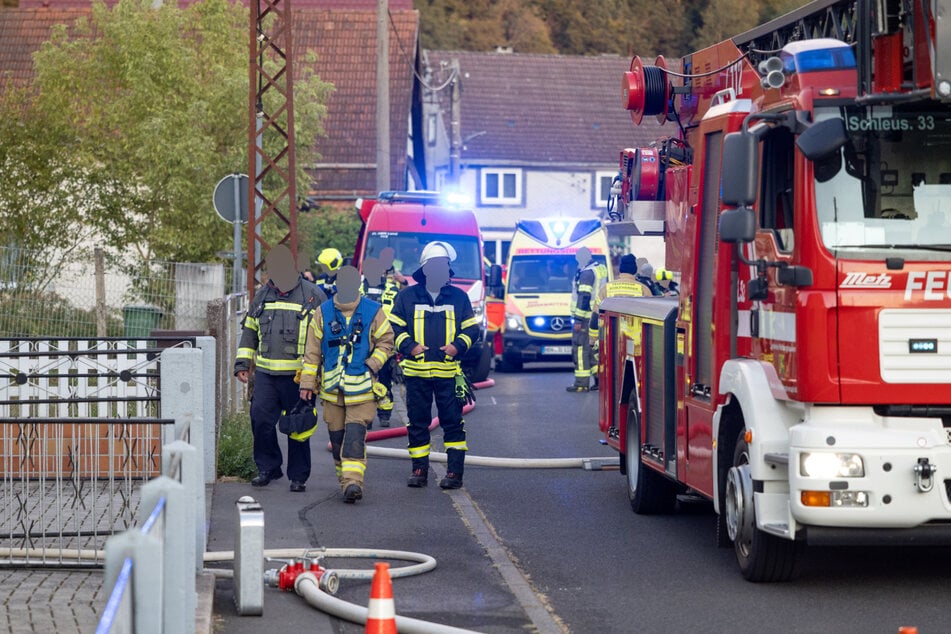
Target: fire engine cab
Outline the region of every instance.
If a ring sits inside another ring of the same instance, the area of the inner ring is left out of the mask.
[[[682,492],[709,498],[717,514],[717,544],[734,549],[741,573],[750,581],[781,581],[793,577],[798,553],[805,544],[951,544],[951,30],[948,0],[817,0],[787,15],[674,62],[658,57],[651,65],[636,56],[622,81],[623,101],[636,125],[649,115],[670,127],[670,134],[649,147],[623,150],[610,216],[631,234],[653,226],[665,239],[667,267],[680,275],[680,295],[675,298],[610,298],[601,303],[599,424],[608,444],[617,449],[635,513],[671,512]]]

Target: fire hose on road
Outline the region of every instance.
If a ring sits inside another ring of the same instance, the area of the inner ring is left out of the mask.
[[[592,457],[570,458],[514,458],[475,456],[466,455],[466,465],[506,468],[548,469],[562,469],[579,468],[587,470],[599,470],[619,467],[618,458]],[[369,442],[407,435],[407,428],[403,426],[368,432],[366,440]],[[367,455],[391,458],[409,459],[408,454],[405,449],[374,447],[367,445]],[[447,455],[441,452],[431,452],[429,458],[431,462],[446,463]],[[473,384],[479,390],[494,386],[494,379]],[[463,407],[463,415],[472,411],[476,405],[468,404]],[[435,416],[430,425],[431,431],[438,427],[439,419]]]

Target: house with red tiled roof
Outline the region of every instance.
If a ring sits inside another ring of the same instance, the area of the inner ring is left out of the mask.
[[[647,146],[659,136],[678,134],[668,122],[666,130],[649,122],[636,127],[621,102],[621,78],[630,67],[630,59],[614,56],[574,56],[513,53],[509,51],[479,52],[423,50],[420,57],[421,75],[427,79],[422,89],[427,182],[432,189],[443,189],[452,179],[453,153],[458,167],[458,187],[471,197],[487,244],[487,257],[504,263],[516,220],[557,215],[576,217],[604,217],[612,180],[617,173],[621,149]],[[659,238],[635,238],[636,243],[618,244],[618,249],[632,249],[654,262],[663,262],[663,245]],[[452,144],[452,85],[448,81],[455,66],[459,74],[457,144]]]
[[[316,73],[336,87],[329,101],[324,136],[314,141],[322,158],[309,168],[314,180],[304,189],[312,202],[349,204],[357,198],[376,195],[376,56],[377,0],[295,0],[291,5],[294,64],[299,68],[309,50],[317,54]],[[389,0],[390,171],[391,189],[407,189],[420,185],[412,175],[417,171],[407,153],[412,108],[419,18],[410,0]],[[0,91],[6,81],[27,81],[32,75],[32,55],[48,37],[53,24],[72,24],[77,18],[90,15],[91,0],[21,0],[18,8],[0,7]],[[187,6],[195,0],[179,0],[179,6]],[[306,140],[296,139],[298,145]]]

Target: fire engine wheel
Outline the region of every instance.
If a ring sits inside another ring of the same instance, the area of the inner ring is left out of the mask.
[[[493,355],[493,350],[487,343],[483,348],[479,358],[474,365],[464,365],[463,369],[466,374],[472,383],[480,383],[488,378],[490,373]]]
[[[724,508],[726,530],[733,543],[737,561],[743,577],[752,582],[766,582],[787,581],[793,576],[799,547],[796,541],[784,539],[767,533],[757,528],[753,495],[753,482],[750,471],[749,448],[741,431],[734,454],[733,466],[727,474]]]
[[[633,511],[637,514],[665,514],[674,511],[677,499],[677,488],[674,483],[641,462],[640,429],[640,415],[634,403],[631,403],[628,410],[624,458],[629,500]]]

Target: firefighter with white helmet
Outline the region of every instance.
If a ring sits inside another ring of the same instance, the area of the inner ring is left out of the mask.
[[[320,270],[317,278],[316,283],[326,294],[328,298],[332,298],[335,292],[335,287],[337,272],[344,260],[342,253],[336,248],[329,247],[323,249],[318,255],[316,260]]]
[[[420,268],[412,275],[417,284],[399,291],[390,314],[404,377],[408,419],[408,448],[412,463],[412,473],[406,484],[411,487],[422,487],[428,484],[430,441],[431,406],[435,399],[447,460],[447,475],[438,483],[442,489],[461,488],[467,446],[462,411],[463,403],[473,401],[471,390],[457,360],[472,346],[479,334],[479,321],[465,292],[449,283],[452,273],[449,263],[456,259],[455,249],[447,242],[435,241],[427,244],[421,252]]]

